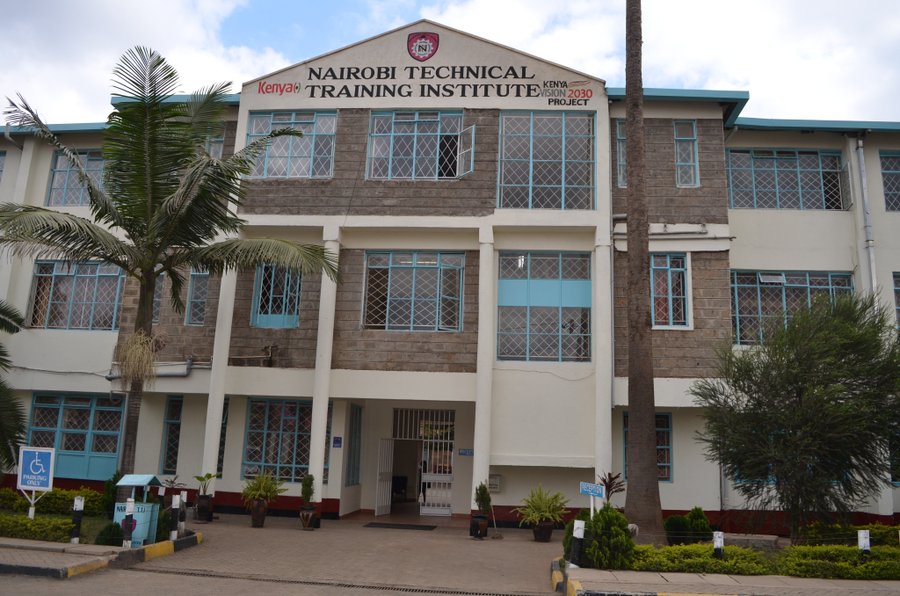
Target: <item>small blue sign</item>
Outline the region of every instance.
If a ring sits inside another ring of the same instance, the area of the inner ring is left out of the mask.
[[[335,448],[342,448],[342,437],[340,436],[334,436],[332,440],[332,447]]]
[[[19,471],[17,479],[17,488],[21,490],[42,491],[51,491],[53,486],[54,448],[45,448],[21,446],[19,454]]]
[[[475,451],[471,448],[462,448],[460,449],[459,450],[459,455],[462,456],[473,456]]]
[[[586,482],[581,482],[579,486],[579,490],[580,494],[588,495],[600,498],[604,498],[605,494],[605,490],[603,485],[599,484],[595,484]]]

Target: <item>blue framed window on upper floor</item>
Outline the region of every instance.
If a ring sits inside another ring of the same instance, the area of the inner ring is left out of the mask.
[[[594,208],[595,126],[593,114],[562,112],[502,112],[500,122],[500,154],[498,192],[498,207],[503,208],[572,210]]]
[[[794,311],[811,306],[817,296],[826,296],[833,300],[839,295],[852,293],[853,289],[851,272],[808,272],[752,271],[735,270],[731,272],[732,308],[732,319],[734,343],[740,345],[751,345],[763,342],[767,324],[786,325]]]
[[[192,270],[190,274],[186,303],[185,324],[191,326],[201,326],[204,324],[207,307],[207,302],[209,291],[209,271],[204,271]]]
[[[366,286],[364,316],[364,327],[370,329],[418,331],[462,331],[463,279],[465,258],[463,253],[420,252],[398,252],[367,252],[366,257]]]
[[[124,281],[124,276],[120,268],[114,265],[96,262],[69,263],[64,261],[36,261],[31,294],[29,325],[32,327],[62,329],[114,330],[118,328],[118,319]]]
[[[56,449],[55,476],[91,480],[108,480],[117,469],[121,428],[123,419],[123,398],[107,395],[35,393],[33,397],[26,444],[36,447],[52,447]]]
[[[157,325],[160,321],[162,303],[163,289],[165,278],[165,273],[159,273],[154,290],[154,294],[152,306],[152,323]]]
[[[252,112],[249,117],[247,140],[248,144],[278,129],[291,128],[301,131],[303,136],[284,136],[274,139],[255,163],[251,176],[263,178],[330,178],[333,174],[337,116],[335,112],[278,111],[264,113]]]
[[[615,120],[616,143],[617,184],[619,188],[627,188],[627,147],[626,124],[625,120],[621,119]]]
[[[652,254],[650,271],[651,277],[652,325],[656,327],[678,327],[683,328],[689,325],[687,256],[681,252],[672,254]]]
[[[252,327],[275,328],[295,328],[299,326],[299,312],[301,277],[300,273],[291,273],[281,268],[271,265],[259,265],[256,270],[251,321]]]
[[[840,151],[773,149],[729,149],[727,153],[727,172],[730,207],[734,209],[790,209],[813,210],[844,210],[849,202],[849,189],[846,167],[842,167]]]
[[[886,211],[900,211],[900,152],[880,152],[880,161],[885,202],[885,207]]]
[[[51,169],[50,182],[46,204],[50,206],[80,206],[89,204],[89,196],[87,188],[79,179],[78,172],[72,161],[61,152],[57,151],[54,156]],[[95,185],[100,185],[102,181],[104,162],[101,150],[85,150],[77,152],[77,158],[88,176]]]
[[[696,187],[700,186],[698,145],[696,124],[696,120],[674,120],[675,161],[676,187]]]
[[[463,113],[459,111],[393,111],[371,113],[367,167],[367,178],[382,180],[434,180],[459,178],[472,172],[474,167],[474,125],[463,129]]]
[[[669,482],[673,481],[672,431],[672,421],[671,414],[658,412],[655,416],[657,453],[657,459],[658,481]],[[623,412],[623,426],[624,448],[623,476],[627,481],[627,456],[628,434],[628,412]]]
[[[183,396],[168,396],[166,403],[163,425],[162,449],[160,470],[160,474],[177,474],[178,453],[179,447],[183,405]]]
[[[312,425],[312,402],[308,400],[279,400],[253,399],[249,400],[244,452],[241,475],[245,478],[267,472],[287,482],[300,482],[308,471]],[[327,483],[329,463],[332,409],[329,403],[326,426],[325,475],[322,481]]]
[[[348,436],[346,444],[346,471],[345,486],[354,486],[360,484],[360,472],[362,429],[362,408],[355,404],[350,404],[349,409],[349,417]]]
[[[498,289],[498,315],[497,356],[498,360],[545,361],[591,361],[591,257],[586,253],[502,252],[500,258]]]

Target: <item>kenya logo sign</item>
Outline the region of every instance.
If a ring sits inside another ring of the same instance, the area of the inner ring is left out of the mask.
[[[431,32],[409,33],[407,44],[409,55],[414,59],[421,62],[427,61],[437,52],[439,44],[439,35]]]

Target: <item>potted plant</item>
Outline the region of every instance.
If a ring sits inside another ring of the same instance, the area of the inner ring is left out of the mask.
[[[486,483],[482,482],[476,487],[474,498],[478,510],[478,514],[473,514],[471,519],[469,532],[471,537],[481,539],[487,536],[489,517],[491,506],[491,496]]]
[[[551,493],[540,486],[533,488],[523,502],[523,506],[512,510],[520,515],[520,526],[528,524],[533,526],[534,541],[545,542],[550,541],[555,524],[561,522],[566,510],[568,499],[558,492]]]
[[[314,476],[308,473],[301,479],[301,496],[303,503],[300,510],[300,518],[302,529],[310,531],[314,529],[317,520],[316,515],[315,506],[312,501],[314,490]]]
[[[242,500],[251,514],[251,527],[263,527],[269,503],[288,490],[283,487],[284,482],[268,472],[263,472],[258,475],[245,481],[242,493]]]
[[[211,480],[218,477],[216,474],[209,472],[201,476],[195,474],[194,478],[199,482],[198,495],[195,510],[195,520],[202,522],[211,522],[213,518],[212,496],[209,492],[209,487]]]

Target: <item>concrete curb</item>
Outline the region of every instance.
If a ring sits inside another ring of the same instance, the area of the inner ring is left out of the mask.
[[[551,586],[554,591],[569,596],[740,596],[733,593],[726,594],[716,593],[678,592],[657,592],[612,590],[614,591],[585,589],[580,581],[570,578],[567,571],[567,562],[562,558],[558,558],[551,561]]]
[[[109,567],[118,568],[126,568],[135,564],[170,555],[176,552],[202,543],[202,533],[193,530],[193,533],[175,541],[168,540],[133,549],[123,550],[114,555],[99,555],[77,564],[58,567],[23,564],[12,564],[0,563],[0,574],[15,574],[65,579]],[[60,544],[58,548],[36,543],[31,549],[26,544],[10,546],[22,550],[58,552],[71,552],[69,545]]]

